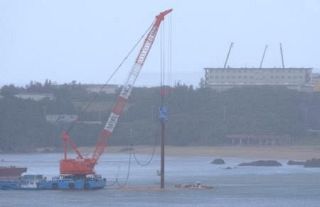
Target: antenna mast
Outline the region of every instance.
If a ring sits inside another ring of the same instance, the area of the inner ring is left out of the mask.
[[[229,48],[225,62],[224,67],[225,69],[227,66],[227,64],[229,59],[230,53],[234,43],[232,41],[229,47]]]
[[[264,49],[264,50],[260,64],[259,68],[261,69],[264,61],[265,56],[268,46],[267,44]]]
[[[280,43],[280,49],[282,64],[282,68],[285,68],[284,59],[283,52],[282,43]]]

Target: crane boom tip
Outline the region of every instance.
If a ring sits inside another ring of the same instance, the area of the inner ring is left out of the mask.
[[[162,19],[164,19],[164,15],[165,16],[171,12],[173,11],[173,9],[170,9],[166,10],[160,13],[157,17],[157,18]]]

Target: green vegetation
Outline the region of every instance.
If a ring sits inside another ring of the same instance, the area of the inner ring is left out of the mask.
[[[308,129],[320,129],[320,94],[299,92],[279,87],[272,87],[238,88],[222,92],[218,92],[203,88],[195,89],[191,86],[178,85],[169,89],[165,101],[169,109],[169,119],[167,125],[167,144],[174,145],[214,145],[227,143],[225,136],[229,134],[251,134],[288,135],[292,136],[296,144],[320,144],[318,134],[309,135]],[[76,143],[80,146],[90,146],[94,145],[103,126],[108,117],[116,95],[87,93],[85,86],[74,82],[68,84],[56,86],[47,81],[43,84],[31,82],[27,87],[16,87],[12,85],[2,87],[0,102],[0,151],[4,152],[33,150],[38,147],[55,147],[62,150],[60,134],[63,129],[67,129],[71,124],[57,122],[51,123],[46,121],[46,114],[76,114],[80,116],[80,122],[76,124],[70,134]],[[109,145],[152,144],[159,136],[159,130],[158,111],[160,100],[159,88],[135,88],[125,111],[112,137],[109,141]],[[38,101],[20,99],[14,95],[22,93],[49,93],[54,95],[54,100],[46,99]],[[81,110],[91,100],[95,101],[83,114]],[[88,124],[81,121],[101,121],[102,124]]]

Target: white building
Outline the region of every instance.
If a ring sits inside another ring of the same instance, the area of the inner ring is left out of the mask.
[[[100,93],[111,94],[115,94],[119,88],[119,86],[115,85],[111,85],[95,84],[84,84],[83,86],[86,90],[87,92],[92,93]]]
[[[16,94],[15,97],[22,99],[29,99],[35,101],[40,101],[45,99],[54,100],[55,98],[53,94],[47,93],[19,93],[21,94]]]
[[[61,122],[66,123],[70,123],[76,121],[78,118],[78,116],[74,114],[49,114],[47,115],[46,116],[46,121],[52,123]]]
[[[209,87],[215,90],[221,91],[236,87],[249,86],[283,86],[292,89],[302,91],[312,91],[312,79],[311,81],[312,68],[205,68],[205,81],[206,87]]]

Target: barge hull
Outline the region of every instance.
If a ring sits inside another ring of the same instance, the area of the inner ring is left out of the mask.
[[[0,189],[3,190],[92,190],[101,189],[106,186],[106,179],[98,175],[94,175],[89,177],[84,176],[78,177],[80,176],[63,176],[55,177],[51,179],[47,179],[41,175],[25,175],[15,180],[0,180]]]

